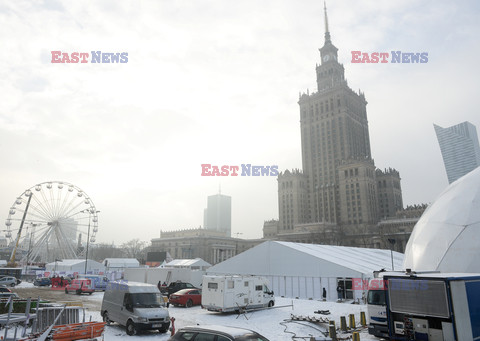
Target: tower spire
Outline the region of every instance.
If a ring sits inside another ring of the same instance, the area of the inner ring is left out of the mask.
[[[324,8],[325,26],[325,43],[331,42],[330,34],[328,24],[328,18],[327,14],[326,1],[324,1]]]

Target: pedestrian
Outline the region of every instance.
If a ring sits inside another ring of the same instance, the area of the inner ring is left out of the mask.
[[[324,286],[322,294],[323,300],[324,301],[326,301],[326,295],[327,297],[326,289]]]
[[[162,285],[161,280],[159,280],[157,286],[160,291],[161,291],[161,289]]]
[[[338,283],[337,289],[338,299],[341,300],[344,298],[343,295],[343,287],[339,284]]]

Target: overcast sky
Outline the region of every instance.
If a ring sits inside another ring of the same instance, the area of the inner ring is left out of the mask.
[[[278,165],[280,170],[301,168],[301,158],[298,99],[299,92],[316,91],[315,65],[320,62],[318,49],[324,42],[323,2],[316,0],[295,0],[89,1],[18,1],[0,1],[0,157],[1,162],[0,205],[4,220],[16,197],[35,184],[52,180],[69,182],[83,189],[92,199],[100,213],[97,241],[121,243],[136,238],[147,241],[159,236],[160,231],[193,228],[203,225],[203,212],[208,196],[219,192],[232,196],[232,232],[244,238],[261,238],[264,220],[278,218],[277,177],[201,177],[201,164],[228,165]],[[447,127],[467,120],[480,128],[479,101],[480,1],[370,1],[338,0],[327,2],[331,35],[350,86],[365,93],[373,158],[378,168],[395,167],[401,174],[404,205],[430,203],[448,184],[433,124]],[[366,52],[428,52],[428,64],[351,64],[351,54],[354,50]],[[51,64],[51,51],[69,52],[128,52],[128,64]]]

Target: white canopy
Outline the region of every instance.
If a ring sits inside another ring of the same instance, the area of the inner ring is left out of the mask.
[[[218,264],[207,270],[208,274],[250,274],[254,275],[332,277],[373,277],[373,272],[382,269],[391,270],[392,259],[390,250],[374,249],[352,247],[273,241],[267,241],[236,256]],[[393,252],[394,266],[396,270],[400,269],[403,261],[403,253]]]
[[[480,272],[480,167],[449,185],[446,189],[425,212],[417,223],[407,244],[405,254],[404,269],[410,268],[415,271],[469,272]]]

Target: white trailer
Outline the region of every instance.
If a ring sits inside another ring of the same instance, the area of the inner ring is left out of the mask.
[[[235,311],[239,312],[245,310],[274,306],[275,300],[273,291],[270,290],[268,281],[265,277],[257,276],[223,275],[207,275],[203,277],[202,294],[202,307],[210,311],[225,312],[231,312]]]

